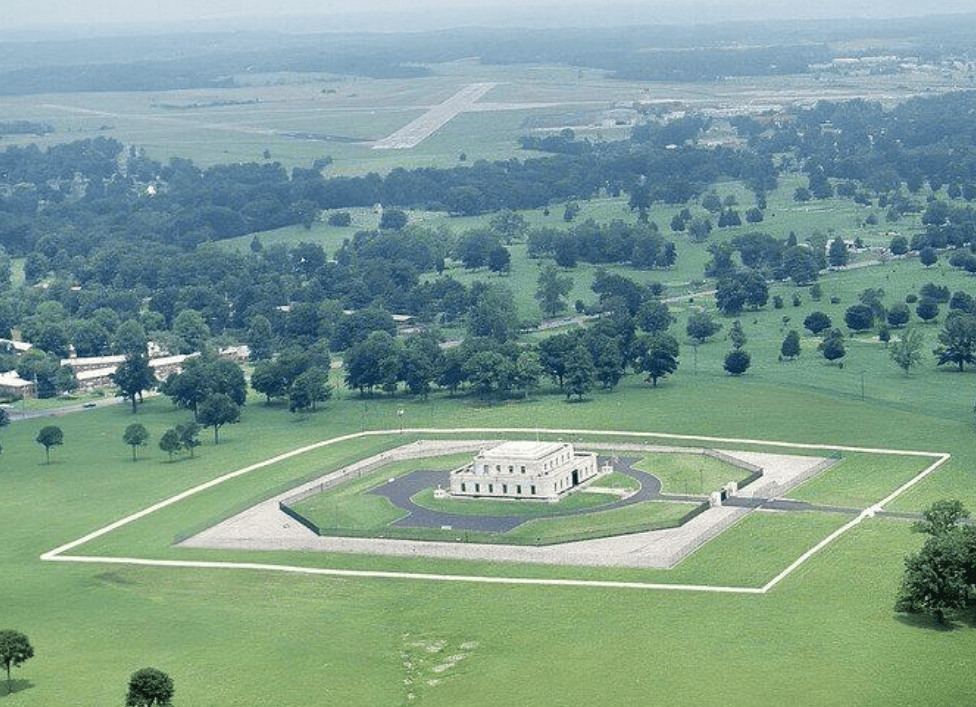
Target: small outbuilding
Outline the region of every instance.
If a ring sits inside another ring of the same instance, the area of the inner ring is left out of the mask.
[[[555,501],[598,474],[596,454],[575,451],[572,444],[559,442],[510,441],[479,452],[472,463],[452,471],[450,478],[450,492],[453,497],[490,497]]]

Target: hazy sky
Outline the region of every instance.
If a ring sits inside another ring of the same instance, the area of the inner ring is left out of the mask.
[[[343,29],[415,30],[463,26],[538,26],[547,24],[569,26],[708,22],[728,19],[874,17],[911,16],[939,13],[976,11],[973,0],[941,0],[937,3],[924,0],[819,0],[807,3],[788,0],[596,0],[590,3],[547,0],[349,0],[0,0],[0,4],[12,4],[3,15],[2,30],[80,26],[106,32],[125,24],[160,29],[173,24],[192,23],[209,30],[223,22],[236,27],[252,20],[264,21],[279,29]],[[295,21],[295,17],[315,18],[314,26]]]

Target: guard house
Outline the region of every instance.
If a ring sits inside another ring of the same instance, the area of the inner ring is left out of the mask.
[[[452,471],[450,478],[450,493],[454,496],[470,496],[557,501],[560,497],[598,474],[596,454],[575,452],[572,443],[513,441],[480,451],[471,464]]]

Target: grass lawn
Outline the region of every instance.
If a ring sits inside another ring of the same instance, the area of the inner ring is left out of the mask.
[[[580,515],[552,518],[535,518],[504,534],[508,538],[542,544],[590,537],[594,538],[647,530],[658,524],[662,527],[670,527],[695,507],[691,504],[651,501],[647,501],[617,509]]]
[[[705,455],[693,453],[660,453],[645,457],[634,466],[656,477],[662,482],[662,492],[680,494],[707,494],[721,489],[726,483],[732,481],[741,482],[751,473],[729,463]]]
[[[479,516],[548,516],[568,511],[601,506],[619,500],[619,496],[612,494],[590,493],[571,493],[556,503],[540,501],[509,501],[485,499],[456,499],[452,498],[440,499],[434,497],[433,489],[425,489],[411,499],[418,505],[427,508],[453,514]]]
[[[908,457],[889,455],[848,454],[837,463],[790,493],[788,497],[813,503],[853,508],[864,508],[880,500],[920,472],[934,460],[928,458]]]

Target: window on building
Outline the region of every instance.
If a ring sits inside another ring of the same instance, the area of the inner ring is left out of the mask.
[[[533,485],[530,487],[531,495],[536,495],[536,487],[537,486]]]
[[[480,493],[480,484],[475,483],[475,493]]]
[[[489,493],[493,493],[493,484],[489,484],[488,487],[488,491]]]
[[[523,464],[523,466],[521,466],[521,473],[524,474],[526,473],[526,468]]]
[[[514,473],[514,467],[511,465],[509,465],[508,468],[508,473],[510,474]]]
[[[522,493],[522,489],[521,485],[517,485],[516,488],[517,495]]]
[[[508,493],[508,489],[507,484],[503,484],[503,494],[507,494]]]

